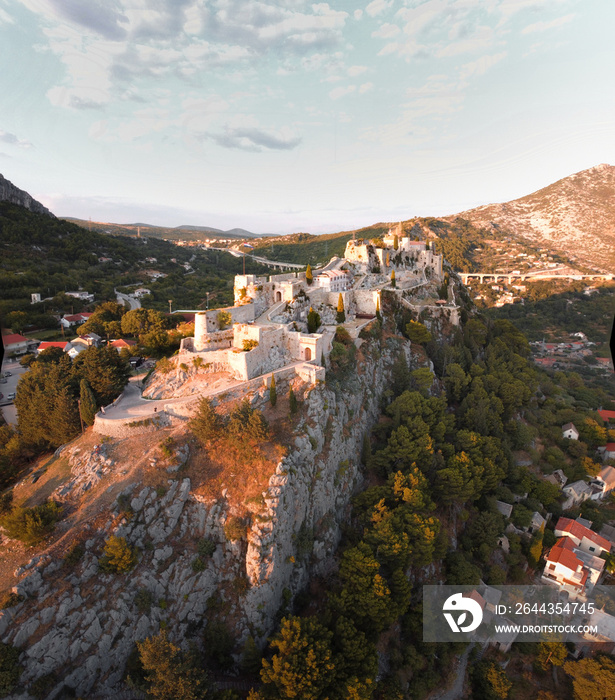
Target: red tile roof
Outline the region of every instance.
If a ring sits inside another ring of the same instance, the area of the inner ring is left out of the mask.
[[[89,319],[93,314],[93,312],[83,312],[76,314],[70,315],[66,315],[62,318],[69,322],[76,322]]]
[[[608,442],[605,446],[605,451],[608,452],[615,452],[615,443],[613,442],[609,443]]]
[[[118,348],[130,347],[136,345],[136,341],[127,339],[118,339],[110,343],[111,347]]]
[[[574,585],[584,585],[587,579],[589,573],[587,569],[583,567],[583,562],[577,558],[573,550],[573,545],[568,538],[565,537],[558,540],[551,548],[545,558],[547,562],[558,563],[571,571],[576,573],[579,566],[582,566],[583,575],[580,581],[573,581]]]
[[[69,341],[62,341],[54,342],[44,341],[39,344],[38,349],[39,352],[46,349],[54,347],[60,348],[60,349],[64,350]]]
[[[575,520],[568,518],[560,517],[555,527],[555,530],[568,533],[581,541],[585,537],[607,551],[610,551],[611,545],[606,539]]]
[[[19,343],[27,342],[27,338],[19,334],[11,334],[2,336],[2,341],[5,347],[8,345]]]
[[[601,418],[605,421],[614,420],[615,422],[615,411],[611,410],[599,410],[598,412]]]

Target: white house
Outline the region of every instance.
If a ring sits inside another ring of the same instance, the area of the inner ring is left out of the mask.
[[[350,282],[350,277],[346,272],[339,270],[329,270],[321,273],[314,277],[314,281],[315,285],[328,292],[342,292],[348,289]]]
[[[2,336],[2,341],[4,346],[4,350],[7,356],[17,355],[26,353],[28,348],[28,339],[20,334],[11,334]]]
[[[610,542],[600,535],[576,520],[568,518],[560,517],[555,527],[555,536],[570,539],[577,547],[589,554],[599,556],[604,552],[609,553],[611,548]]]
[[[546,563],[542,578],[544,582],[561,586],[574,593],[583,594],[590,592],[597,583],[604,568],[605,561],[597,556],[588,553],[576,546],[570,537],[561,537],[545,556]]]
[[[134,291],[132,295],[137,298],[140,298],[147,295],[151,294],[150,290],[146,288],[139,288]]]
[[[78,314],[66,315],[60,320],[60,324],[66,329],[83,324],[93,315],[91,312],[83,312]]]
[[[90,302],[94,301],[94,295],[89,293],[86,291],[71,291],[64,293],[67,295],[89,303]]]
[[[575,440],[578,440],[579,436],[579,433],[575,426],[571,421],[562,426],[562,434],[564,438]]]
[[[592,489],[585,481],[579,480],[563,487],[562,491],[563,491],[567,498],[562,506],[564,510],[568,510],[590,498],[592,494]]]
[[[596,495],[596,499],[601,499],[615,488],[615,468],[611,466],[605,466],[600,472],[591,482],[591,483],[598,491]]]

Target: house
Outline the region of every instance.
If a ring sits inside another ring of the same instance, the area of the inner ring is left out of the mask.
[[[513,510],[513,505],[497,500],[496,500],[495,504],[498,512],[508,519],[510,518]]]
[[[562,491],[567,496],[566,500],[562,505],[563,510],[568,510],[590,498],[592,494],[592,489],[585,481],[579,480],[563,487]]]
[[[546,522],[545,518],[539,513],[535,511],[532,516],[530,523],[526,529],[529,534],[534,534],[544,529]]]
[[[615,442],[610,442],[605,445],[602,451],[603,460],[605,461],[611,459],[615,459]]]
[[[28,339],[20,334],[10,334],[2,336],[2,341],[4,346],[4,350],[7,356],[26,354],[28,347]]]
[[[553,545],[545,556],[546,563],[542,576],[544,582],[561,586],[572,592],[579,594],[589,593],[597,583],[604,568],[605,561],[597,556],[588,553],[575,545],[573,540],[568,537],[562,537]]]
[[[316,275],[314,279],[314,284],[319,287],[328,292],[340,292],[345,291],[348,289],[350,282],[350,277],[346,272],[339,270],[330,270]]]
[[[569,539],[578,547],[583,551],[593,555],[599,556],[604,552],[609,553],[611,548],[610,542],[600,535],[576,520],[564,517],[560,517],[555,527],[555,534],[557,537]]]
[[[136,346],[136,341],[132,340],[118,339],[111,342],[110,346],[117,349],[118,352],[125,348],[130,348]]]
[[[94,301],[94,295],[89,293],[86,291],[71,291],[69,292],[65,292],[66,295],[76,298],[82,301],[89,302],[87,303]]]
[[[599,409],[598,413],[605,423],[614,422],[615,424],[615,411],[611,410],[607,410]]]
[[[599,490],[598,498],[602,498],[609,493],[615,488],[615,469],[611,466],[605,466],[600,472],[590,483]]]
[[[93,314],[90,312],[83,312],[78,314],[66,315],[60,320],[60,324],[66,329],[68,329],[72,327],[81,325],[87,321]]]
[[[545,477],[545,480],[561,488],[565,485],[567,481],[567,477],[561,469],[557,469],[551,474]]]
[[[562,426],[562,436],[567,439],[578,440],[579,436],[579,433],[575,426],[572,422],[568,422]]]
[[[150,290],[146,288],[139,288],[134,291],[132,295],[136,298],[140,298],[147,295],[151,294]]]
[[[50,348],[59,348],[66,353],[72,346],[71,342],[65,341],[52,342],[48,341],[44,341],[39,344],[37,351],[37,354],[40,354],[41,352]]]

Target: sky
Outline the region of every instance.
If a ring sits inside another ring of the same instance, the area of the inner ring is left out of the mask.
[[[613,89],[615,3],[605,0],[376,0],[362,3],[271,0],[0,0],[0,173],[59,215],[119,223],[142,222],[163,226],[202,225],[226,229],[238,226],[258,233],[330,232],[419,216],[443,216],[479,205],[521,197],[568,175],[601,163],[615,163],[615,93]]]

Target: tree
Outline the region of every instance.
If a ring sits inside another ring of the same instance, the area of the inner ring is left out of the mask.
[[[313,283],[313,275],[311,267],[309,263],[308,264],[306,270],[306,282],[309,286]]]
[[[341,293],[339,293],[337,308],[336,319],[336,323],[340,324],[344,323],[346,319],[343,297]]]
[[[199,402],[196,414],[189,422],[189,428],[202,445],[205,446],[213,439],[218,437],[223,426],[221,418],[214,408],[209,398],[202,397]]]
[[[16,539],[30,546],[38,544],[49,534],[53,531],[62,513],[62,508],[53,501],[48,501],[40,505],[29,508],[20,507],[14,508],[0,519],[0,524],[9,538]]]
[[[136,548],[130,546],[124,537],[120,537],[112,535],[106,540],[102,556],[99,558],[99,566],[101,570],[107,573],[115,573],[120,574],[125,573],[133,569],[137,562],[137,553]]]
[[[411,372],[410,375],[415,388],[424,395],[426,395],[434,380],[434,375],[427,367],[421,367]]]
[[[321,319],[319,314],[311,306],[307,316],[307,323],[308,333],[315,333],[321,325]]]
[[[318,700],[330,695],[327,690],[335,680],[335,668],[331,646],[332,634],[314,618],[286,618],[282,620],[280,631],[271,641],[271,646],[276,652],[270,662],[263,660],[261,678],[270,697],[277,698],[295,698],[303,700]]]
[[[275,407],[277,400],[277,395],[275,379],[273,372],[271,375],[271,380],[269,390],[269,398],[271,406]]]
[[[432,340],[432,336],[429,330],[421,322],[410,321],[406,326],[406,336],[413,342],[423,345]]]
[[[594,658],[585,658],[575,662],[569,661],[564,664],[564,670],[572,679],[575,700],[603,700],[613,697],[613,688],[615,688],[615,660],[608,656],[598,655]]]
[[[485,700],[504,700],[508,697],[512,684],[501,667],[497,664],[491,661],[480,661],[473,666],[470,673],[475,697]]]
[[[73,364],[74,374],[80,378],[86,378],[98,405],[106,405],[112,402],[123,390],[130,376],[130,366],[119,355],[115,349],[109,346],[103,348],[89,347],[78,355]]]
[[[188,655],[182,654],[181,650],[167,639],[167,632],[163,630],[157,635],[137,643],[141,663],[144,671],[147,684],[147,695],[156,700],[200,700],[212,697],[210,685],[206,674],[198,665],[195,655]]]
[[[566,647],[563,643],[555,642],[541,642],[538,646],[538,652],[535,663],[538,667],[545,671],[549,670],[549,663],[553,666],[562,666],[564,663],[568,655],[568,651]]]
[[[80,383],[80,414],[83,421],[87,426],[93,425],[97,409],[96,401],[93,394],[86,379],[82,379]]]
[[[293,415],[297,412],[298,408],[298,404],[296,396],[293,390],[292,386],[290,386],[289,393],[289,406],[291,415]]]
[[[399,235],[395,234],[393,240],[393,247],[395,251],[397,251],[399,247],[399,241],[398,236]]]
[[[0,697],[4,697],[10,693],[16,688],[22,669],[19,663],[20,650],[12,645],[0,642]]]
[[[380,322],[382,319],[380,307],[380,297],[378,296],[376,300],[376,317]]]
[[[396,282],[395,271],[393,270],[391,274],[391,285],[394,289],[396,286]]]

